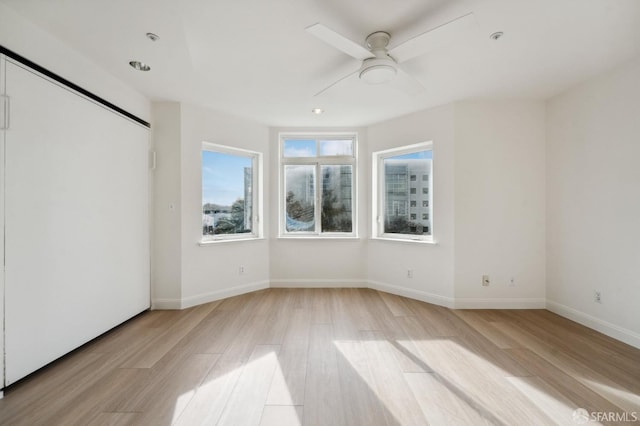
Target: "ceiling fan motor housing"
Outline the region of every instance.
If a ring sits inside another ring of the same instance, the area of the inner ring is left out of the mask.
[[[381,84],[391,81],[395,76],[397,72],[397,63],[387,54],[387,48],[390,38],[390,34],[381,31],[370,34],[366,39],[366,45],[375,57],[364,60],[359,73],[359,78],[364,81],[370,84]]]
[[[376,57],[364,60],[359,73],[359,78],[364,81],[370,84],[382,84],[391,81],[395,76],[397,72],[396,63],[393,59],[387,56],[383,58]]]

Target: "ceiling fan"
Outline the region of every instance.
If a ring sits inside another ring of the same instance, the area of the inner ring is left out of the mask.
[[[421,83],[404,70],[400,65],[404,62],[427,53],[435,48],[448,44],[463,34],[473,21],[473,13],[468,13],[416,36],[389,49],[391,37],[389,33],[382,31],[377,31],[366,37],[364,46],[355,42],[319,23],[307,27],[306,31],[328,44],[362,62],[359,68],[338,80],[314,95],[318,96],[342,81],[358,73],[359,79],[371,84],[379,84],[388,83],[394,80],[402,80],[398,87],[409,93],[417,93],[425,89]]]

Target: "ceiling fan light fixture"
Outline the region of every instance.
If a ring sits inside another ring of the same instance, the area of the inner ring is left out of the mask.
[[[397,71],[394,66],[383,64],[379,64],[364,68],[359,74],[359,78],[369,84],[383,84],[389,82],[394,79]]]

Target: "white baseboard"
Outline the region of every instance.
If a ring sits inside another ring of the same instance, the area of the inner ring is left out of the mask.
[[[455,298],[454,309],[545,309],[546,305],[546,300],[541,298]]]
[[[351,279],[272,279],[270,282],[270,287],[275,288],[367,288],[367,283],[365,280]]]
[[[640,334],[603,320],[570,307],[553,301],[547,300],[546,305],[546,309],[559,315],[602,333],[608,336],[640,349]]]
[[[178,310],[182,309],[181,306],[181,299],[157,299],[153,298],[151,302],[151,310]]]
[[[263,289],[269,288],[269,281],[265,280],[225,289],[202,294],[181,299],[154,299],[152,302],[152,309],[167,309],[174,310],[184,309],[198,305],[215,301]]]
[[[410,298],[429,303],[450,308],[454,307],[454,299],[449,297],[439,295],[418,290],[402,287],[375,281],[368,281],[368,286],[369,288],[401,296]]]

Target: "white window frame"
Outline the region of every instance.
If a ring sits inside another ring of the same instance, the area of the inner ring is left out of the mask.
[[[430,243],[435,243],[434,232],[433,182],[435,158],[433,155],[433,142],[430,141],[418,143],[375,152],[372,155],[372,237],[373,239],[407,241]],[[430,189],[428,193],[429,199],[430,235],[422,235],[391,233],[384,233],[384,220],[387,213],[385,209],[386,204],[385,200],[386,194],[384,176],[384,159],[418,152],[426,150],[432,150],[431,176],[427,181]]]
[[[252,170],[252,220],[250,233],[223,234],[205,235],[202,234],[202,224],[200,228],[201,237],[200,244],[204,245],[219,242],[248,240],[259,239],[263,238],[263,227],[262,223],[263,203],[263,178],[262,174],[263,166],[263,154],[260,152],[204,141],[201,147],[201,159],[200,163],[202,169],[202,153],[205,151],[220,153],[251,158]],[[200,195],[200,211],[202,215],[203,200],[202,195],[202,174],[200,181],[201,188]]]
[[[279,133],[279,209],[278,213],[279,219],[279,238],[302,239],[308,238],[317,239],[358,239],[357,213],[358,209],[357,196],[357,133],[334,133],[314,132],[312,133]],[[351,201],[352,217],[352,232],[322,232],[321,227],[322,199],[322,177],[320,172],[323,165],[350,165],[352,169]],[[315,165],[315,215],[316,231],[309,231],[287,232],[285,221],[286,206],[285,165]],[[284,157],[284,142],[289,139],[313,139],[316,143],[316,157]],[[352,155],[320,156],[320,140],[352,140]]]

